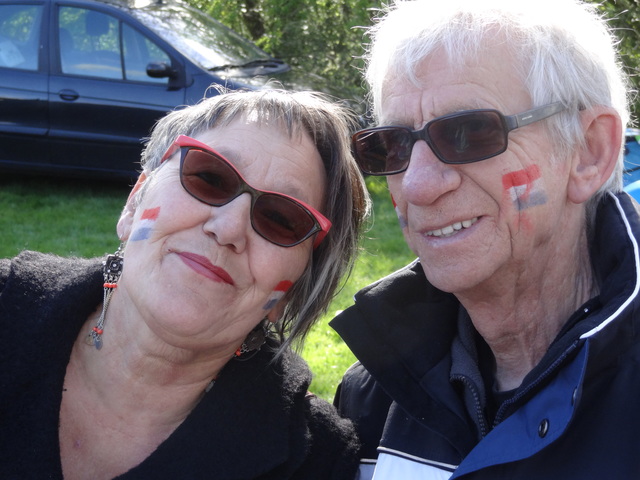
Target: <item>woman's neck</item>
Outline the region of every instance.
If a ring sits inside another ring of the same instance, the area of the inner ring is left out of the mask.
[[[117,332],[119,322],[110,317],[108,327],[112,329],[106,337],[100,350],[86,343],[86,335],[95,323],[97,314],[87,321],[73,347],[66,373],[61,407],[59,437],[64,479],[110,479],[139,464],[173,433],[205,395],[206,388],[226,362],[219,359],[207,359],[181,352],[167,346],[160,346],[147,340],[139,342],[129,336],[126,343]]]

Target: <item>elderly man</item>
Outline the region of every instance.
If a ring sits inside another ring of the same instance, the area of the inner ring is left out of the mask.
[[[373,27],[366,72],[377,126],[354,134],[353,150],[364,173],[386,176],[404,237],[419,260],[357,293],[354,304],[331,322],[360,360],[346,373],[335,400],[341,412],[355,421],[362,439],[360,479],[640,479],[640,388],[638,215],[633,200],[621,191],[623,127],[628,120],[624,79],[616,58],[613,37],[595,12],[576,0],[420,0],[395,4]]]

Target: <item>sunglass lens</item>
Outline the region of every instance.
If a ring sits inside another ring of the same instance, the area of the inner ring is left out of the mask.
[[[406,169],[410,159],[413,142],[410,131],[399,127],[391,127],[366,130],[356,133],[353,137],[353,146],[356,159],[362,171],[368,174],[379,175],[398,173]]]
[[[428,126],[428,135],[431,140],[432,147],[439,158],[448,163],[469,163],[489,158],[503,152],[507,146],[507,132],[499,113],[492,111],[468,112],[457,116],[436,120]]]
[[[300,205],[293,201],[279,195],[271,194],[263,194],[255,200],[252,215],[252,223],[257,232],[274,243],[284,246],[292,246],[302,241],[315,231],[315,221],[311,214]]]
[[[207,204],[221,206],[235,197],[241,185],[240,179],[236,173],[227,163],[211,153],[195,149],[189,149],[186,153],[182,165],[181,179],[184,189],[195,197]]]
[[[234,169],[223,159],[209,152],[191,148],[185,153],[182,163],[181,178],[182,184],[186,191],[199,200],[213,206],[222,206],[237,197],[243,190],[244,182]],[[251,218],[253,228],[266,239],[281,246],[292,246],[304,240],[317,230],[316,221],[310,212],[293,200],[277,194],[263,193],[255,198]]]

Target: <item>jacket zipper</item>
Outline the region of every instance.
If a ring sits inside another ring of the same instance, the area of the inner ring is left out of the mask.
[[[454,375],[450,378],[462,382],[469,390],[473,396],[476,411],[476,415],[478,422],[478,426],[480,430],[480,435],[484,438],[488,433],[488,428],[487,421],[484,414],[480,399],[480,396],[476,387],[474,383],[468,380],[467,376],[459,375]]]

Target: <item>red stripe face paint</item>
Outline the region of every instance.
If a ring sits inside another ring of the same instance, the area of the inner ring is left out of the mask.
[[[393,196],[391,194],[391,198],[394,209],[398,218],[399,224],[401,228],[401,229],[405,229],[408,225],[408,223],[405,217],[401,214]]]
[[[158,217],[160,211],[160,207],[156,207],[143,211],[142,215],[135,231],[131,234],[130,241],[136,241],[145,240],[149,238],[153,229],[154,224]]]
[[[287,280],[282,280],[284,281],[279,282],[268,301],[262,308],[267,311],[272,309],[290,288],[293,284],[292,282]]]
[[[517,210],[521,211],[536,206],[547,203],[547,196],[543,189],[540,181],[541,173],[538,165],[531,165],[525,169],[505,174],[502,179],[504,191],[510,198]]]

